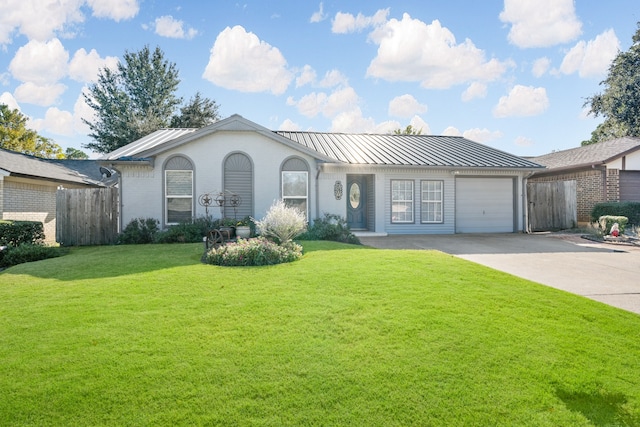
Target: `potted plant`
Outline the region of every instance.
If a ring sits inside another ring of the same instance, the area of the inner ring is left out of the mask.
[[[251,237],[252,231],[252,226],[251,228],[252,223],[251,218],[248,216],[236,222],[235,228],[237,237],[243,238],[247,238]]]

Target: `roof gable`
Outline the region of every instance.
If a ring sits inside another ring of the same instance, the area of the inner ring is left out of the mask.
[[[532,158],[531,160],[552,169],[576,168],[600,164],[604,164],[633,152],[640,150],[640,138],[625,137],[579,147],[571,149],[554,152],[544,155]]]

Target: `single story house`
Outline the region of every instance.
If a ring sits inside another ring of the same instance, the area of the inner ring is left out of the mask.
[[[580,223],[590,223],[590,214],[592,209],[597,203],[610,201],[640,201],[640,138],[625,137],[571,149],[553,152],[545,155],[531,158],[533,162],[546,166],[546,169],[539,170],[530,178],[530,182],[576,181],[577,203],[577,218]]]
[[[121,224],[125,225],[135,218],[157,218],[164,227],[189,218],[205,215],[206,210],[215,217],[241,218],[247,215],[260,219],[276,199],[280,199],[303,210],[311,222],[325,213],[336,214],[346,218],[352,230],[362,233],[391,234],[438,234],[523,231],[526,220],[525,182],[528,176],[543,167],[536,163],[461,137],[417,135],[386,135],[279,131],[271,131],[236,114],[201,129],[162,129],[107,154],[100,159],[102,165],[117,170],[119,177]],[[221,208],[216,203],[206,209],[202,204],[207,195],[211,199],[222,193],[228,195]]]
[[[58,188],[92,188],[108,186],[111,182],[103,180],[100,174],[99,166],[95,160],[80,160],[72,161],[43,159],[0,148],[0,219],[9,220],[18,220],[39,221],[43,223],[46,243],[55,243],[56,229],[56,193]],[[85,169],[90,170],[92,174],[79,172]]]

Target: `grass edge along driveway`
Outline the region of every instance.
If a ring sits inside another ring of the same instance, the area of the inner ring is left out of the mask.
[[[226,268],[200,264],[201,245],[154,245],[75,248],[65,257],[16,266],[0,274],[0,425],[380,425],[522,425],[541,426],[640,425],[640,316],[489,269],[439,252],[381,250],[323,242],[304,242],[306,255],[299,262],[267,267]]]

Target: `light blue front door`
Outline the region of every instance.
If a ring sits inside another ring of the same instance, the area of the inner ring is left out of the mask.
[[[348,176],[347,183],[347,220],[349,227],[353,230],[366,229],[367,223],[367,219],[366,215],[367,211],[367,205],[366,201],[367,197],[366,180],[364,176],[358,175],[354,175],[352,176]]]

